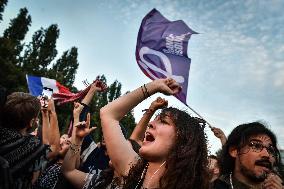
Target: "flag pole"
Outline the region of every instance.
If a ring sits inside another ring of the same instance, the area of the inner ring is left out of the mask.
[[[213,127],[207,120],[206,120],[196,111],[188,105],[186,104],[187,107],[192,111],[200,118],[204,120],[208,125],[211,130]]]

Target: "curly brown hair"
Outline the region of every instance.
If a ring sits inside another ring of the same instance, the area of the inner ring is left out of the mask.
[[[207,142],[207,138],[204,131],[205,121],[192,117],[187,112],[171,107],[162,110],[161,117],[169,114],[176,127],[177,137],[175,144],[166,160],[165,172],[159,181],[159,188],[164,189],[194,189],[198,188],[204,189],[209,187],[208,159]],[[147,164],[146,160],[142,159],[131,168],[128,176],[124,178],[124,184],[123,188],[126,189],[141,188],[144,178],[139,184],[143,170],[145,173],[145,168]]]

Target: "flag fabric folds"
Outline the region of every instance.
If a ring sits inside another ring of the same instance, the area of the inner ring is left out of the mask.
[[[63,93],[59,92],[57,93],[53,93],[53,97],[56,101],[57,99],[58,104],[62,104],[78,100],[83,99],[87,94],[91,87],[91,85],[90,85],[83,90],[82,90],[77,93]],[[105,91],[107,90],[107,86],[106,83],[105,83],[99,79],[99,75],[93,82],[93,83],[98,82],[95,84],[103,90],[101,91]]]
[[[53,93],[52,97],[53,97],[56,101],[58,105],[64,104],[70,102],[76,101],[84,98],[87,94],[90,88],[90,86],[89,86],[83,90],[78,92],[79,93],[63,93],[59,92],[57,93]]]
[[[49,93],[48,91],[52,91],[51,93],[61,93],[72,94],[68,88],[62,85],[58,82],[56,80],[43,77],[32,76],[30,75],[26,75],[26,78],[30,94],[34,96],[39,96],[44,94],[42,93]]]
[[[39,77],[28,75],[26,75],[28,86],[30,92],[33,96],[37,96],[50,93],[49,91],[52,91],[52,96],[57,102],[57,104],[62,104],[79,100],[84,98],[88,92],[91,86],[92,85],[90,85],[83,90],[82,90],[77,93],[73,93],[66,87],[62,85],[58,82],[56,80],[43,77]],[[98,84],[103,90],[103,91],[107,89],[107,85],[103,82],[99,80],[99,76],[94,82],[98,81],[97,82],[97,86]]]
[[[187,105],[186,99],[187,95],[188,80],[188,76],[190,68],[191,59],[188,58],[187,51],[188,41],[192,34],[198,34],[189,28],[182,20],[172,21],[167,20],[160,12],[153,8],[143,19],[139,31],[137,39],[136,52],[136,59],[138,64],[140,68],[146,76],[153,80],[161,78],[165,78],[170,77],[176,80],[182,87],[182,91],[175,96],[182,102]]]

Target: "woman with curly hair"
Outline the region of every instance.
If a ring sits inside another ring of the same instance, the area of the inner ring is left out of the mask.
[[[207,148],[206,137],[204,131],[204,123],[199,119],[194,118],[185,112],[174,108],[165,108],[154,120],[150,122],[146,131],[144,140],[138,154],[129,146],[120,129],[119,122],[125,115],[146,98],[158,92],[161,92],[167,95],[174,95],[181,91],[180,85],[172,79],[157,79],[119,98],[103,107],[100,112],[102,126],[103,132],[110,158],[114,167],[118,174],[123,175],[124,179],[123,188],[128,189],[154,188],[169,189],[177,188],[200,189],[208,189],[209,181],[207,163]]]

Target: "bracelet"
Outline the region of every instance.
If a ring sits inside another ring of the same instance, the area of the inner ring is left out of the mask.
[[[141,88],[143,95],[144,99],[148,98],[146,96],[146,94],[143,89],[143,86],[141,86]]]
[[[142,86],[144,86],[147,96],[147,98],[151,96],[150,95],[145,84]]]
[[[81,146],[82,145],[76,145],[78,144],[71,143],[69,149],[70,147],[70,149],[74,155],[80,152]]]
[[[90,107],[86,104],[82,102],[78,102],[83,106],[88,108]]]
[[[154,113],[154,110],[152,109],[145,109],[141,111],[146,113],[144,114],[149,114]]]

